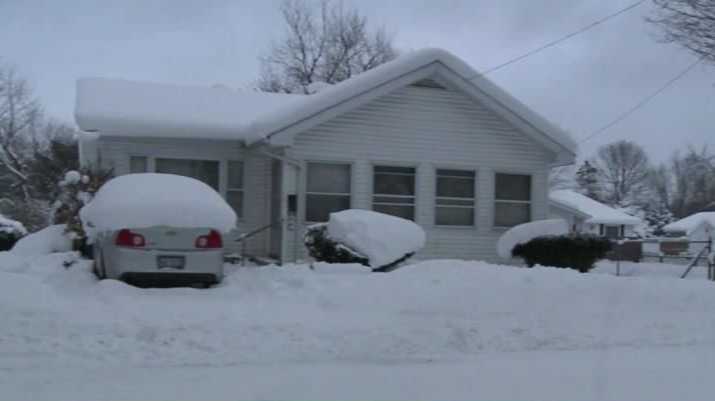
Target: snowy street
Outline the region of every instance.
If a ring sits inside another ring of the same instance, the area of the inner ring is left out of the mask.
[[[138,289],[114,280],[96,281],[87,261],[79,261],[66,269],[61,264],[74,259],[71,252],[24,258],[0,252],[0,399],[22,400],[63,399],[367,399],[535,399],[701,399],[710,392],[708,383],[715,365],[715,292],[699,271],[687,280],[679,280],[661,272],[681,273],[681,266],[623,264],[624,277],[613,277],[610,263],[603,263],[591,274],[552,268],[523,269],[482,263],[441,260],[420,262],[388,274],[369,273],[362,267],[319,264],[314,272],[304,265],[240,269],[229,265],[225,281],[214,289]]]

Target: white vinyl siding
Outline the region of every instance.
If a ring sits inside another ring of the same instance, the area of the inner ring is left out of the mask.
[[[547,217],[547,174],[555,155],[515,129],[490,110],[457,91],[408,86],[368,103],[354,110],[298,135],[292,148],[287,149],[286,156],[298,160],[324,160],[327,156],[337,162],[352,162],[352,208],[373,210],[374,166],[409,166],[415,168],[415,220],[427,232],[427,245],[415,256],[419,258],[454,258],[496,260],[495,242],[504,230],[494,229],[494,176],[497,171],[526,171],[532,175],[532,219],[543,219]],[[475,188],[474,225],[462,227],[435,225],[437,169],[475,170]],[[301,240],[305,225],[299,224],[296,231],[286,237],[286,247],[298,253],[297,259],[307,258]],[[299,202],[305,202],[305,194],[299,194]],[[305,216],[298,215],[298,222],[305,222]],[[300,175],[305,176],[304,168]]]

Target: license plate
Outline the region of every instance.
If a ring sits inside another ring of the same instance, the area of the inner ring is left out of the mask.
[[[158,256],[158,260],[157,264],[159,269],[183,269],[185,264],[185,256]]]

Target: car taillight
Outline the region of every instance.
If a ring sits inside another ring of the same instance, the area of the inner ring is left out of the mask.
[[[197,237],[195,243],[195,247],[203,249],[222,248],[222,238],[220,233],[215,230],[211,230],[208,235],[205,235]]]
[[[140,234],[133,232],[128,229],[123,229],[118,232],[115,241],[115,245],[119,246],[128,247],[145,247],[145,238]]]

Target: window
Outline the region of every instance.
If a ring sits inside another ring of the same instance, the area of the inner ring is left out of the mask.
[[[148,171],[148,158],[145,156],[130,156],[130,173],[144,173]]]
[[[243,162],[239,161],[228,161],[227,166],[227,179],[226,198],[227,202],[234,210],[239,218],[243,218],[243,204],[244,196],[243,187],[244,189],[243,175],[244,169]]]
[[[312,222],[324,222],[328,221],[330,213],[339,211],[349,209],[351,204],[351,200],[350,196],[351,190],[351,166],[347,164],[323,163],[308,163],[307,170],[306,213],[306,220]]]
[[[219,190],[219,161],[214,161],[179,159],[169,159],[157,158],[156,161],[155,171],[158,173],[165,173],[185,176],[197,179],[207,184],[217,191]]]
[[[435,224],[440,225],[463,226],[469,226],[474,225],[475,187],[475,171],[437,169],[436,173],[437,177],[436,182],[436,197]]]
[[[374,169],[373,192],[373,210],[382,213],[388,214],[407,219],[414,220],[415,214],[415,168],[407,167],[375,166]]]
[[[499,173],[495,175],[495,212],[494,225],[498,227],[510,227],[527,222],[531,221],[531,176],[527,175],[507,174]]]
[[[616,239],[620,237],[624,236],[624,226],[606,225],[600,225],[600,233],[607,238],[612,239]]]

